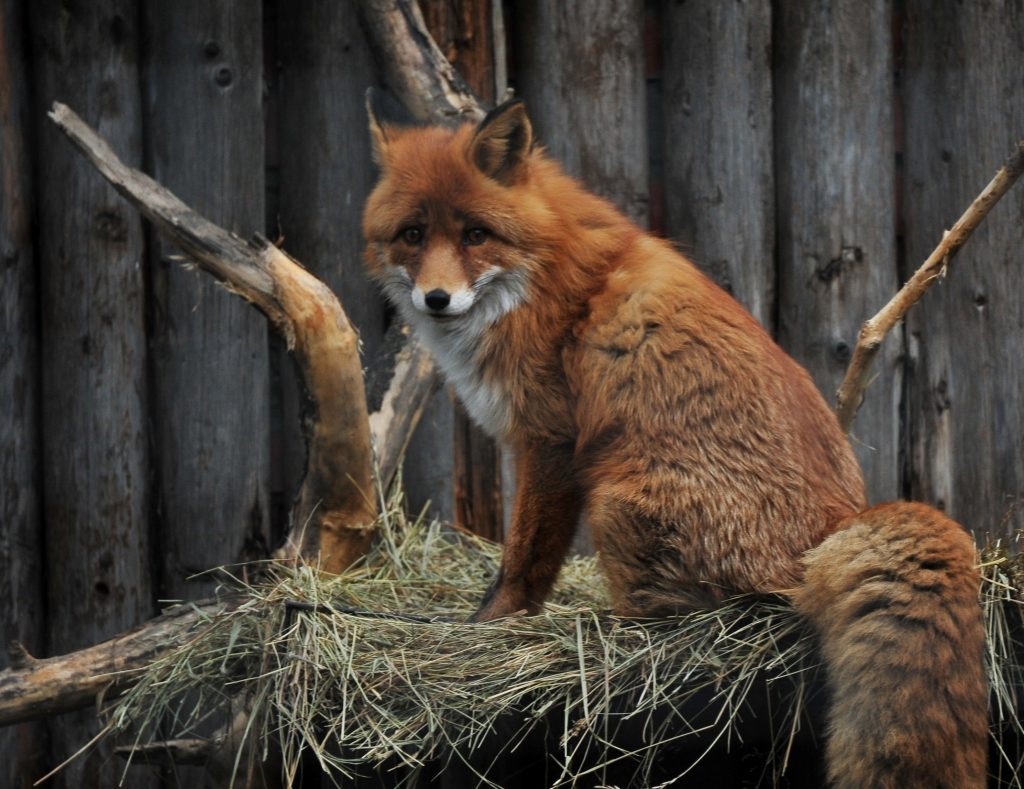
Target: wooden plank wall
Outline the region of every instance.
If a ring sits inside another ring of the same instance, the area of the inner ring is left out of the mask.
[[[743,14],[730,5],[710,0],[666,5],[664,20],[663,110],[665,231],[700,267],[736,297],[766,327],[774,321],[776,275],[774,253],[775,235],[771,58],[771,2],[764,0],[749,2]]]
[[[268,234],[335,290],[359,331],[368,368],[380,357],[386,323],[383,308],[361,265],[361,207],[371,188],[374,174],[367,160],[369,137],[364,104],[365,88],[375,80],[372,56],[360,29],[353,0],[318,0],[304,3],[284,2],[265,3],[268,162],[269,193]],[[286,513],[301,480],[306,451],[298,427],[302,407],[292,364],[282,343],[275,337],[275,386],[281,408],[275,419],[277,491],[280,498],[279,514]]]
[[[0,635],[7,641],[17,638],[34,654],[42,654],[45,638],[41,502],[39,479],[39,371],[38,302],[35,252],[32,234],[35,189],[32,179],[31,111],[28,76],[30,72],[26,49],[26,10],[20,0],[4,0],[0,8]],[[24,789],[31,785],[28,777],[45,773],[45,722],[0,728],[0,786]],[[8,664],[7,653],[0,653],[0,671]]]
[[[36,141],[37,242],[41,329],[42,530],[46,553],[42,568],[47,581],[47,653],[59,653],[81,648],[130,627],[154,613],[154,579],[150,555],[146,345],[143,222],[98,175],[90,171],[53,126],[42,121],[53,99],[68,97],[130,163],[142,165],[138,5],[127,0],[104,0],[88,3],[30,2]],[[117,784],[122,768],[105,747],[75,762],[55,779],[58,786],[99,788]],[[88,710],[54,719],[49,726],[52,754],[73,754],[97,727],[94,714]]]
[[[779,342],[810,371],[819,387],[831,398],[843,377],[860,323],[879,308],[897,288],[895,228],[891,5],[888,1],[827,3],[793,2],[776,4],[773,25],[773,101],[774,105],[778,299],[776,328]],[[853,429],[854,445],[864,470],[870,500],[890,500],[898,496],[898,451],[901,380],[899,337],[884,346],[876,361],[878,376]]]
[[[516,92],[526,101],[539,141],[573,175],[584,180],[597,193],[614,200],[633,220],[646,227],[648,220],[649,166],[643,45],[644,3],[640,0],[569,0],[552,4],[543,0],[518,0],[513,5],[510,48]]]
[[[154,524],[160,564],[160,594],[165,598],[193,599],[210,594],[217,579],[199,574],[210,568],[239,562],[248,553],[264,556],[269,542],[269,354],[265,319],[202,272],[182,267],[178,250],[151,233],[147,239],[150,399],[154,476],[153,482]],[[243,236],[261,228],[264,218],[262,32],[260,6],[187,0],[172,5],[155,0],[141,4],[142,64],[146,171],[211,220]]]
[[[1024,303],[1024,188],[1019,184],[993,211],[952,264],[947,278],[927,296],[908,319],[909,384],[907,394],[909,495],[937,503],[971,528],[1012,535],[1024,527]],[[928,3],[910,0],[905,3],[903,82],[905,168],[902,176],[907,272],[928,256],[941,232],[951,224],[986,183],[1024,131],[1024,9],[1020,3]]]
[[[76,649],[148,617],[162,596],[199,596],[210,584],[187,580],[192,571],[265,553],[280,534],[304,455],[296,427],[300,408],[287,356],[254,312],[189,271],[89,169],[44,118],[51,100],[63,99],[99,129],[128,161],[143,165],[197,207],[243,235],[263,231],[333,285],[361,331],[367,368],[378,369],[392,317],[361,270],[360,209],[375,175],[368,156],[362,94],[378,77],[351,0],[247,3],[3,0],[0,4],[0,615],[0,636],[21,638],[39,655]],[[424,0],[430,25],[481,92],[499,96],[507,79],[526,100],[543,144],[582,180],[644,224],[653,223],[747,306],[810,371],[830,399],[863,318],[876,310],[933,246],[1024,132],[1024,10],[1008,0],[981,4],[911,0],[745,2]],[[886,346],[854,433],[874,500],[909,495],[938,504],[975,529],[1020,530],[1024,474],[1024,306],[1024,187],[1018,186],[992,214],[939,284]],[[470,430],[442,388],[410,451],[404,471],[411,509],[433,500],[435,513],[480,527],[501,519],[497,453]],[[0,784],[23,787],[88,739],[90,713],[49,723],[47,751],[39,726],[0,731]],[[121,765],[101,753],[76,763],[57,785],[90,787],[116,784]],[[141,768],[128,779],[131,786],[149,786],[155,776]]]

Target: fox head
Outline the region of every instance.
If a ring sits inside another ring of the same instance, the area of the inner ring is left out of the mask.
[[[371,274],[381,282],[388,297],[411,324],[441,324],[472,315],[478,321],[491,322],[517,306],[525,297],[530,265],[529,257],[531,222],[523,222],[523,212],[533,200],[529,192],[530,170],[534,160],[532,128],[522,101],[514,100],[495,108],[478,124],[467,124],[455,129],[436,127],[403,127],[381,124],[370,108],[370,126],[374,158],[381,170],[380,180],[366,203],[363,228],[367,242],[366,259]]]

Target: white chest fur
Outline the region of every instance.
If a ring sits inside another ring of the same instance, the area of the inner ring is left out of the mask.
[[[386,287],[389,295],[413,330],[432,352],[447,381],[452,384],[470,416],[491,436],[501,439],[507,437],[512,421],[511,405],[507,389],[499,382],[487,382],[481,363],[482,351],[496,322],[526,300],[527,278],[524,272],[513,272],[493,267],[473,284],[475,299],[473,305],[465,314],[446,318],[437,318],[416,308],[410,296],[410,289],[404,288],[404,293],[395,293],[396,288]]]

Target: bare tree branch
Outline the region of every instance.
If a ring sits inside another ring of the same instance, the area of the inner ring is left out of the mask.
[[[10,644],[11,665],[0,673],[0,727],[84,707],[94,703],[100,693],[110,698],[134,683],[134,674],[160,656],[176,648],[186,634],[202,626],[213,614],[231,609],[238,602],[207,602],[176,606],[155,619],[104,642],[68,655],[42,659],[34,658],[17,642]]]
[[[124,164],[103,140],[70,109],[57,102],[50,117],[107,180],[162,232],[176,242],[199,266],[260,309],[285,337],[300,369],[313,412],[307,428],[307,470],[292,515],[292,530],[284,549],[286,557],[318,558],[324,570],[339,571],[366,552],[376,514],[376,500],[363,377],[356,334],[333,292],[291,258],[261,237],[247,243],[204,218],[146,175]]]
[[[948,264],[991,209],[1024,172],[1024,138],[1017,143],[1017,149],[1007,160],[992,180],[972,203],[923,264],[892,299],[874,316],[866,321],[860,329],[855,349],[843,381],[838,389],[836,410],[839,422],[844,431],[850,430],[871,378],[871,366],[883,340],[890,330],[901,321],[907,312],[944,273]]]
[[[439,380],[431,353],[417,340],[410,336],[395,358],[395,366],[390,385],[382,400],[379,410],[369,416],[370,431],[375,449],[381,483],[386,486],[393,479],[409,441]]]
[[[273,747],[265,750],[253,739],[246,736],[250,719],[243,706],[222,727],[207,738],[177,739],[140,743],[115,747],[114,753],[122,758],[171,767],[175,765],[193,765],[205,768],[209,776],[209,786],[232,786],[241,789],[276,789],[282,785],[280,770],[280,754]],[[244,748],[245,752],[239,757],[239,748]]]

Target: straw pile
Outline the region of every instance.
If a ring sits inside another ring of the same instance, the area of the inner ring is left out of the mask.
[[[604,785],[613,780],[639,786],[685,774],[711,749],[734,746],[756,726],[766,730],[770,743],[765,771],[767,782],[785,771],[794,741],[808,735],[807,708],[820,705],[819,659],[805,623],[780,599],[739,599],[718,610],[665,620],[640,622],[611,618],[594,559],[577,557],[566,568],[545,615],[485,624],[464,624],[498,565],[499,547],[433,523],[407,520],[394,500],[381,518],[379,542],[361,566],[340,577],[323,577],[312,568],[271,568],[267,581],[237,585],[245,598],[241,606],[207,621],[169,657],[152,665],[131,692],[110,708],[108,729],[138,742],[198,736],[242,705],[249,709],[243,733],[251,759],[278,752],[288,781],[311,763],[338,781],[377,769],[391,771],[391,781],[412,783],[423,769],[436,772],[452,761],[467,763],[480,783],[501,779],[495,750],[509,754],[540,729],[546,733],[550,785]],[[994,728],[1005,752],[993,769],[1014,786],[1021,733],[1017,699],[1024,677],[1016,642],[1021,632],[1017,590],[1024,574],[998,545],[985,550],[983,599],[989,636]],[[659,754],[674,752],[668,772]]]

